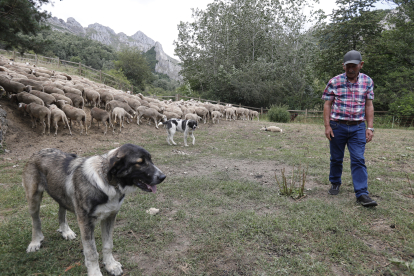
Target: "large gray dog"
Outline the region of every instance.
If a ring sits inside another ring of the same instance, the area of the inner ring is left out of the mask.
[[[139,188],[148,192],[156,192],[156,185],[162,182],[166,177],[152,162],[150,154],[144,149],[138,146],[130,144],[126,144],[118,148],[114,149],[103,155],[84,158],[78,157],[74,154],[65,153],[57,149],[44,149],[33,155],[26,164],[23,174],[23,185],[25,189],[30,213],[32,217],[32,240],[28,247],[26,252],[33,252],[38,251],[44,238],[42,233],[39,212],[42,196],[45,190],[59,205],[59,231],[65,239],[73,239],[77,236],[69,227],[66,221],[66,210],[74,212],[77,218],[81,235],[88,275],[102,275],[99,268],[98,255],[94,238],[94,229],[97,222],[101,220],[103,256],[103,262],[107,271],[115,276],[123,273],[121,264],[114,259],[112,254],[113,242],[112,236],[114,228],[115,218],[122,204],[125,195]]]

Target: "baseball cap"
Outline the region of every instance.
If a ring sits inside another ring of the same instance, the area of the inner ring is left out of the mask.
[[[362,61],[362,56],[361,56],[360,52],[356,51],[357,50],[352,50],[348,52],[347,52],[344,57],[344,65],[349,64],[347,63],[358,64]]]

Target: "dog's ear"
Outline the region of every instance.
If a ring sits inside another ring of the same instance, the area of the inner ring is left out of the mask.
[[[119,149],[118,148],[118,152],[112,157],[109,160],[108,172],[107,177],[109,181],[110,185],[116,185],[116,183],[112,183],[111,181],[113,176],[116,175],[117,175],[118,171],[123,167],[124,163],[124,158],[126,154],[126,152],[124,152]]]

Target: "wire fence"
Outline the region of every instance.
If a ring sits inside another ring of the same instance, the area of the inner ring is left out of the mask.
[[[39,55],[26,53],[22,54],[12,51],[0,49],[0,54],[5,56],[14,61],[33,64],[37,66],[44,66],[50,69],[84,77],[96,82],[108,85],[117,89],[134,92],[134,87],[113,76],[80,63],[73,62]],[[374,111],[375,126],[382,128],[414,128],[414,116],[396,116],[390,115],[385,111]],[[323,124],[323,111],[311,110],[288,110],[291,115],[291,122],[298,123],[312,123]],[[265,119],[269,108],[244,106],[240,104],[229,103],[200,98],[202,97],[188,97],[177,94],[174,96],[164,96],[148,95],[154,98],[163,99],[172,99],[178,101],[182,99],[190,99],[224,105],[230,104],[235,107],[241,107],[257,111]]]

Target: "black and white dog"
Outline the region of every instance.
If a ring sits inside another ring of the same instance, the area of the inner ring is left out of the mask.
[[[171,145],[170,140],[175,146],[176,144],[173,140],[174,135],[176,131],[183,132],[184,134],[184,145],[188,147],[187,140],[188,133],[193,139],[192,145],[193,144],[194,146],[195,142],[195,138],[193,133],[194,131],[197,127],[197,122],[193,120],[185,120],[177,119],[173,118],[165,122],[160,122],[159,125],[164,125],[164,126],[167,130],[167,142],[170,146]]]

